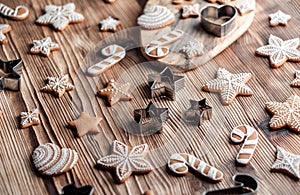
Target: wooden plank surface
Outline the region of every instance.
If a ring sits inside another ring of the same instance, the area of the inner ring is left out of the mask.
[[[91,79],[80,73],[83,60],[93,46],[112,33],[100,33],[97,25],[100,20],[110,15],[121,19],[122,25],[120,29],[135,26],[137,18],[142,11],[143,1],[127,0],[118,0],[113,4],[106,4],[101,0],[90,0],[74,1],[78,11],[85,16],[85,22],[67,27],[64,32],[56,32],[48,26],[38,26],[34,22],[43,12],[45,4],[63,4],[69,2],[64,0],[41,1],[27,0],[14,0],[6,3],[13,7],[22,4],[31,8],[28,20],[16,22],[0,17],[1,23],[9,23],[13,30],[7,34],[9,42],[0,49],[0,59],[8,60],[20,57],[24,60],[22,91],[18,92],[4,91],[0,92],[0,109],[3,113],[0,122],[0,165],[1,177],[0,194],[61,194],[61,187],[69,183],[80,185],[92,184],[95,188],[95,194],[140,194],[148,189],[153,189],[156,194],[201,194],[204,190],[222,188],[232,185],[231,177],[238,172],[250,173],[258,178],[260,185],[260,194],[299,194],[299,183],[280,173],[271,173],[270,168],[275,159],[276,146],[280,145],[291,152],[300,154],[300,136],[289,131],[269,132],[258,127],[259,123],[269,118],[264,108],[264,103],[271,100],[283,101],[292,94],[300,94],[299,89],[290,87],[289,83],[294,77],[294,71],[300,68],[299,63],[287,63],[279,69],[271,69],[266,58],[256,57],[254,53],[256,48],[266,44],[270,33],[285,39],[299,37],[300,15],[300,3],[296,0],[275,0],[269,3],[262,0],[258,0],[256,6],[256,16],[252,25],[247,33],[213,60],[199,68],[185,74],[188,88],[178,94],[179,103],[158,99],[154,99],[159,106],[169,106],[173,111],[163,133],[143,137],[124,132],[111,108],[107,107],[105,101],[95,96],[97,89],[103,87],[110,78],[118,79],[125,74],[137,79],[130,81],[136,84],[143,81],[140,75],[145,69],[134,66],[145,61],[138,49],[130,51],[124,60],[98,79]],[[145,142],[150,146],[151,163],[156,167],[154,171],[147,175],[132,176],[125,184],[115,184],[111,174],[95,168],[95,163],[98,158],[109,153],[111,142],[116,139],[130,145],[135,145]],[[63,147],[69,147],[79,152],[80,162],[71,172],[54,177],[42,177],[35,172],[30,157],[33,150],[40,144],[51,142]],[[238,97],[231,106],[221,106],[218,95],[200,91],[201,86],[207,81],[214,78],[218,67],[223,67],[232,72],[250,72],[254,76],[248,83],[255,93],[253,97]],[[187,152],[197,156],[224,171],[224,181],[218,184],[210,184],[191,174],[185,177],[178,178],[168,174],[164,163],[172,152]],[[258,149],[248,167],[235,167],[234,158],[240,146],[230,144],[228,137],[233,127],[240,124],[248,124],[257,127],[260,138]],[[188,97],[200,99],[206,97],[209,104],[213,106],[213,120],[199,129],[184,124],[181,120],[181,111],[188,106]],[[75,138],[72,132],[67,126],[67,122],[76,118],[82,110],[104,118],[99,127],[101,131],[98,135],[88,135],[81,138]],[[47,76],[56,76],[65,73],[69,73],[76,89],[59,99],[40,91]],[[33,39],[39,39],[50,35],[50,37],[61,45],[61,50],[54,52],[49,58],[28,54]],[[38,107],[40,112],[41,125],[21,130],[19,126],[19,112]],[[293,17],[288,27],[269,28],[268,14],[280,9]],[[141,107],[149,101],[145,95],[135,90],[133,94],[139,97],[129,104],[133,107]],[[78,101],[78,97],[85,97]],[[133,71],[128,73],[128,69]]]

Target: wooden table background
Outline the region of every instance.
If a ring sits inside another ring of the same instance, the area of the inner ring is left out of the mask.
[[[85,56],[94,45],[112,33],[99,33],[98,22],[109,15],[120,18],[122,23],[122,29],[135,26],[137,17],[141,14],[145,1],[127,0],[118,0],[113,4],[106,4],[101,0],[75,0],[76,10],[85,16],[85,22],[67,27],[64,32],[56,32],[48,26],[38,26],[34,22],[43,12],[45,5],[50,4],[66,4],[66,0],[15,0],[4,2],[13,7],[22,4],[30,8],[30,17],[24,21],[13,21],[0,17],[1,23],[9,23],[12,27],[12,31],[7,34],[8,44],[3,45],[0,54],[2,60],[11,60],[21,57],[24,62],[22,92],[1,91],[0,96],[0,108],[3,113],[0,122],[0,194],[56,194],[61,193],[61,187],[69,183],[74,183],[79,186],[89,184],[95,186],[95,194],[140,194],[150,188],[157,194],[201,194],[204,190],[222,188],[233,185],[231,178],[236,172],[248,173],[258,178],[260,185],[259,194],[299,194],[299,183],[280,173],[271,173],[270,168],[275,159],[277,144],[294,153],[300,154],[299,135],[286,130],[272,132],[259,128],[258,124],[268,119],[268,115],[264,108],[264,103],[272,100],[283,101],[292,94],[299,94],[299,89],[290,87],[289,83],[294,77],[295,70],[300,68],[300,64],[287,62],[281,69],[271,69],[266,58],[256,57],[254,53],[256,48],[266,44],[270,33],[285,39],[299,37],[300,15],[300,1],[276,0],[270,1],[258,0],[256,7],[256,16],[253,23],[248,32],[222,53],[213,60],[199,68],[185,74],[186,79],[190,86],[188,92],[195,94],[200,99],[206,97],[213,108],[215,114],[223,119],[221,124],[215,124],[210,127],[208,122],[201,129],[190,129],[187,125],[184,132],[195,131],[186,148],[180,145],[187,141],[172,140],[173,131],[179,131],[175,124],[180,114],[174,114],[175,118],[166,124],[165,134],[143,137],[126,133],[116,124],[111,108],[107,107],[103,100],[93,95],[89,97],[92,102],[88,108],[83,108],[84,102],[79,105],[72,105],[72,97],[81,94],[95,94],[98,87],[103,87],[109,78],[117,78],[134,65],[145,61],[137,49],[129,52],[126,58],[103,76],[98,83],[90,83],[84,78],[79,82],[76,74]],[[149,144],[151,150],[163,148],[164,157],[151,155],[151,163],[157,165],[155,170],[147,175],[132,176],[125,184],[115,184],[109,171],[97,170],[94,166],[98,158],[109,153],[111,142],[116,139],[130,145],[135,145],[145,142]],[[77,166],[70,172],[54,177],[43,177],[35,173],[30,157],[33,150],[40,144],[51,142],[63,147],[69,147],[75,149],[79,154],[80,160]],[[231,106],[223,106],[213,102],[219,102],[218,95],[200,91],[201,86],[208,80],[214,79],[218,67],[223,67],[234,73],[243,72],[251,72],[254,76],[248,83],[255,93],[253,97],[238,97]],[[175,177],[167,173],[165,166],[159,166],[156,161],[165,160],[166,155],[176,151],[181,152],[188,152],[197,156],[222,170],[225,174],[223,182],[216,184],[210,184],[201,180],[192,174],[185,177]],[[258,148],[250,164],[246,167],[239,167],[234,165],[234,158],[240,147],[230,144],[228,137],[233,127],[240,124],[248,124],[258,128],[260,139]],[[76,118],[83,109],[88,110],[90,114],[98,115],[104,118],[99,127],[101,133],[94,135],[88,135],[81,138],[74,138],[72,131],[67,126],[67,122]],[[68,72],[76,86],[76,90],[65,94],[62,98],[58,99],[49,94],[39,92],[47,76],[56,76]],[[49,58],[29,54],[30,47],[33,39],[40,39],[49,35],[53,40],[61,45],[61,50],[54,52]],[[40,112],[41,125],[25,129],[19,129],[19,112],[38,107]],[[267,15],[279,9],[293,16],[288,27],[280,27],[270,28]],[[218,138],[209,140],[206,136],[211,131],[216,133]],[[159,105],[169,106],[170,102],[156,99]],[[143,105],[148,101],[141,99],[135,101],[139,106]],[[163,147],[166,142],[170,143],[167,147]],[[202,150],[205,146],[209,150]]]

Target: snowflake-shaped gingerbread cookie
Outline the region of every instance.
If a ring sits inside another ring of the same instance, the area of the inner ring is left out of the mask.
[[[288,22],[291,18],[291,16],[287,14],[286,14],[280,10],[278,10],[278,11],[272,14],[269,14],[270,24],[270,26],[276,26],[280,25],[287,26],[288,24]]]
[[[50,37],[46,37],[46,38],[39,40],[33,40],[33,46],[30,51],[33,54],[38,54],[40,53],[46,56],[49,56],[51,52],[52,51],[57,50],[61,49],[60,48],[59,44],[58,44],[52,41]]]
[[[284,41],[280,38],[271,34],[269,38],[269,44],[258,48],[256,51],[256,54],[267,57],[269,57],[271,66],[274,68],[278,68],[283,65],[286,61],[290,61],[299,62],[300,60],[300,51],[296,49],[299,45],[299,38],[290,39],[285,41]]]
[[[187,43],[187,44],[182,47],[181,51],[189,58],[194,58],[194,57],[203,55],[203,50],[204,46],[201,42],[200,44],[196,42],[190,41],[188,42]]]
[[[52,5],[47,5],[45,8],[45,14],[39,17],[36,21],[38,24],[45,25],[51,24],[55,29],[59,31],[63,31],[68,25],[69,24],[82,22],[84,20],[84,16],[82,14],[75,12],[75,4],[73,3],[68,3],[62,6]]]
[[[139,173],[137,174],[147,173],[152,171],[152,167],[148,161],[146,160],[144,156],[145,156],[148,150],[148,145],[146,144],[139,145],[132,148],[131,148],[124,144],[120,142],[115,140],[113,144],[112,154],[101,158],[97,161],[97,164],[101,167],[105,169],[114,169],[115,171],[116,179],[118,183],[123,183],[129,178],[132,173]]]
[[[100,21],[100,30],[104,32],[110,31],[114,32],[117,31],[117,27],[122,23],[120,21],[110,16],[108,17],[107,18]]]
[[[74,86],[70,83],[69,82],[69,75],[67,74],[57,78],[59,77],[48,77],[47,80],[48,83],[41,89],[44,92],[50,92],[54,93],[55,96],[59,97],[63,96],[63,95],[66,91],[70,91],[74,89]]]
[[[37,125],[40,124],[39,115],[38,109],[36,108],[35,107],[32,111],[26,112],[22,112],[20,113],[21,117],[21,124],[20,122],[21,128],[25,128],[29,127],[33,125]]]

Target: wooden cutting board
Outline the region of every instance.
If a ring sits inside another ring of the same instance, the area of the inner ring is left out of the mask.
[[[200,11],[204,6],[211,5],[219,6],[219,4],[212,4],[204,0],[184,1],[184,3],[180,5],[172,4],[172,0],[149,0],[145,7],[152,5],[161,5],[167,7],[175,16],[175,22],[170,26],[161,29],[151,30],[141,29],[141,42],[143,46],[147,45],[151,41],[159,38],[163,35],[175,29],[182,29],[185,33],[183,38],[170,45],[170,53],[165,57],[157,60],[171,66],[177,72],[186,72],[204,64],[216,56],[229,46],[247,31],[253,21],[255,14],[255,0],[235,0],[227,4],[234,6],[243,2],[248,2],[252,5],[253,11],[242,15],[237,14],[235,21],[235,28],[225,36],[221,37],[218,37],[208,33],[201,26],[201,17],[182,19],[181,16],[182,10],[181,12],[182,5],[198,3],[200,4]],[[179,50],[189,41],[195,41],[204,45],[204,55],[187,60],[184,54]],[[156,60],[146,55],[145,52],[142,52],[145,57],[150,60]]]

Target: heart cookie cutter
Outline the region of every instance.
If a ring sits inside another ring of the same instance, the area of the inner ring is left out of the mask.
[[[208,6],[203,7],[200,12],[201,16],[201,23],[203,28],[208,32],[219,37],[225,36],[226,35],[230,32],[232,31],[235,26],[235,19],[237,15],[237,11],[236,8],[230,5],[223,5],[219,7],[213,6],[208,5]]]

